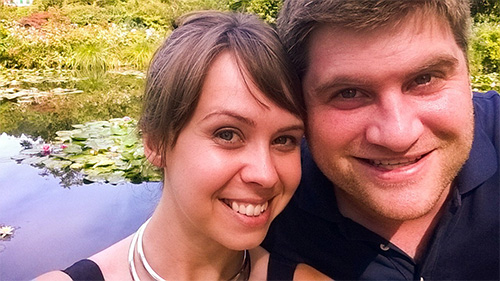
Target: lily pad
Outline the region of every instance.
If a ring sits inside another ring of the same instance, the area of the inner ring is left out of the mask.
[[[74,130],[59,131],[55,143],[38,143],[26,145],[26,149],[22,150],[19,155],[11,158],[19,162],[45,168],[55,175],[63,177],[65,172],[72,173],[79,170],[83,175],[83,179],[85,183],[98,182],[108,182],[112,184],[116,184],[127,181],[135,182],[152,181],[160,181],[162,177],[161,171],[149,163],[144,155],[141,137],[137,132],[137,121],[128,117],[116,118],[107,121],[96,121],[73,125]]]

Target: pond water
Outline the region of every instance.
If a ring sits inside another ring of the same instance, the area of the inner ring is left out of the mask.
[[[127,183],[118,185],[98,184],[87,184],[63,188],[60,184],[60,179],[46,173],[41,169],[24,164],[18,164],[9,158],[21,151],[20,139],[2,133],[0,137],[0,226],[12,226],[14,230],[12,236],[0,240],[0,280],[29,280],[44,272],[65,268],[80,259],[85,258],[133,233],[152,213],[161,194],[161,184],[157,182],[138,184]]]

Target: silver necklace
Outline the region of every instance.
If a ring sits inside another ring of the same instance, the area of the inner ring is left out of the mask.
[[[140,258],[142,264],[148,273],[154,280],[159,281],[167,281],[155,272],[148,262],[144,253],[143,246],[143,237],[145,229],[151,218],[149,218],[137,231],[134,235],[131,242],[129,249],[128,257],[129,267],[130,273],[134,281],[140,281],[136,268],[134,260],[134,256],[136,248]],[[241,280],[248,280],[250,273],[250,257],[247,249],[246,251],[245,249],[242,264],[239,271],[233,276],[228,280],[230,281],[243,279]]]

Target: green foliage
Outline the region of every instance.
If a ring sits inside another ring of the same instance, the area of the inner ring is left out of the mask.
[[[5,5],[0,4],[0,22],[16,20],[18,20],[29,15],[34,12],[34,11],[38,8],[34,6],[22,7],[17,7]]]
[[[492,20],[492,19],[496,21],[500,20],[500,2],[497,0],[472,0],[471,7],[471,13],[475,20],[476,21],[484,21],[485,19]]]
[[[78,46],[77,46],[74,52],[74,62],[73,66],[77,69],[82,76],[92,78],[97,78],[102,76],[110,66],[109,67],[109,62],[107,59],[109,55],[108,52],[108,47],[101,41],[90,41]]]
[[[500,92],[500,76],[498,73],[494,72],[494,73],[485,74],[481,74],[474,76],[471,77],[471,80],[473,91],[480,92],[485,92],[490,90],[494,90],[498,92]]]
[[[62,9],[63,13],[71,19],[71,22],[79,25],[92,24],[97,24],[104,25],[109,23],[113,23],[119,25],[124,25],[130,28],[153,28],[159,30],[167,30],[171,29],[173,21],[179,16],[187,12],[196,10],[207,9],[223,10],[227,8],[226,0],[222,1],[212,0],[168,0],[164,1],[160,0],[110,0],[108,1],[97,1],[95,5],[90,5],[83,3],[85,1],[63,6]],[[115,4],[105,4],[111,1]]]
[[[282,2],[281,0],[232,0],[229,4],[229,9],[235,11],[245,12],[252,13],[258,15],[262,19],[271,24],[275,23],[276,18],[279,10],[281,6]]]
[[[61,8],[63,4],[63,0],[39,0],[38,2],[37,0],[38,6],[38,8],[44,11],[46,11],[50,8]]]
[[[145,30],[143,29],[136,30],[128,34],[127,43],[124,43],[125,47],[120,53],[120,60],[126,62],[128,67],[132,67],[134,69],[142,70],[146,70],[150,60],[161,42],[160,38],[154,34],[155,30],[150,28]]]
[[[500,71],[500,23],[490,22],[476,23],[473,28],[473,35],[470,42],[470,63],[471,73],[475,75],[480,74],[486,74]]]

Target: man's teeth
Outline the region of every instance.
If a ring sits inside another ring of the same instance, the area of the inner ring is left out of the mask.
[[[390,160],[370,160],[370,163],[375,166],[381,167],[387,169],[394,169],[408,165],[414,164],[415,163],[423,157],[421,156],[411,159]]]
[[[263,203],[265,204],[256,205],[250,204],[246,204],[246,206],[243,204],[237,204],[239,203],[233,201],[230,205],[231,207],[234,211],[247,216],[257,216],[264,212],[267,208],[268,206],[268,202]]]

